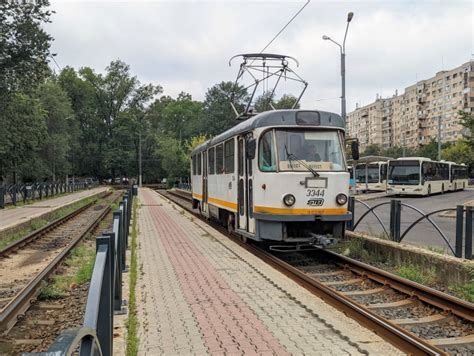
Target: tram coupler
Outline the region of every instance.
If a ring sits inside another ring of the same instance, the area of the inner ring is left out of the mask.
[[[330,235],[324,235],[312,233],[310,233],[310,234],[312,238],[308,243],[312,246],[325,248],[326,247],[332,247],[336,245],[338,240]]]

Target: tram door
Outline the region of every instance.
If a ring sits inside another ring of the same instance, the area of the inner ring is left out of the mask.
[[[251,233],[255,233],[255,222],[253,216],[253,182],[252,159],[249,158],[246,151],[248,147],[248,142],[252,140],[251,134],[245,136],[239,137],[238,144],[238,211],[237,228]]]
[[[202,178],[202,194],[203,192],[202,201],[202,211],[206,214],[204,215],[208,215],[208,166],[207,151],[204,151],[202,155],[202,167],[203,171]]]

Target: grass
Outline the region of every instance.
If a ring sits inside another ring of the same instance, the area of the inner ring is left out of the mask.
[[[421,271],[416,265],[408,264],[410,265],[401,266],[395,269],[395,273],[401,277],[405,278],[418,283],[425,285],[433,285],[436,281],[436,275],[435,271],[431,269],[426,271]]]
[[[88,197],[72,204],[59,209],[49,214],[48,218],[39,217],[31,220],[29,224],[3,237],[0,241],[0,250],[4,248],[10,244],[20,239],[34,231],[42,227],[55,220],[63,217],[71,213],[75,210],[95,200],[95,197]]]
[[[95,259],[95,249],[93,245],[88,246],[83,244],[73,249],[70,255],[65,261],[66,266],[70,267],[70,272],[68,273],[54,276],[49,284],[43,286],[40,293],[39,299],[43,300],[60,299],[67,295],[69,290],[76,285],[81,285],[90,281],[92,275]]]
[[[472,303],[474,303],[474,280],[471,280],[471,281],[465,284],[458,284],[450,286],[449,289],[451,291],[458,297],[462,299],[466,300]]]
[[[138,336],[138,320],[137,315],[136,294],[137,272],[137,221],[138,198],[136,196],[133,203],[132,217],[133,216],[131,239],[131,251],[130,274],[130,285],[129,308],[129,314],[126,325],[127,329],[127,343],[126,356],[134,356],[138,354],[139,339]]]

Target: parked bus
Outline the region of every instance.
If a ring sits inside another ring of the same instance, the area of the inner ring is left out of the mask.
[[[377,161],[379,162],[363,163],[357,164],[356,169],[356,186],[358,191],[386,191],[387,167],[387,162],[381,161]],[[367,176],[367,182],[365,181]]]
[[[450,180],[450,190],[453,191],[462,190],[468,186],[468,167],[464,164],[457,164],[454,162],[448,162],[450,169],[449,168]]]
[[[437,193],[443,193],[451,189],[450,178],[450,163],[434,161],[428,158],[420,157],[407,157],[388,161],[387,193],[396,195],[400,194],[419,195],[425,196]]]

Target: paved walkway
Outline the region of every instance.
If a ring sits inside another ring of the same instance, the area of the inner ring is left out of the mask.
[[[49,213],[58,209],[87,197],[97,194],[108,189],[107,187],[99,187],[74,193],[55,198],[38,201],[32,204],[12,208],[0,209],[0,233],[16,225],[27,222],[44,214]]]
[[[186,355],[222,354],[279,355],[317,355],[400,354],[397,350],[374,334],[326,304],[228,239],[218,232],[147,188],[140,190],[139,197],[141,206],[138,212],[138,254],[139,272],[137,287],[140,349],[139,355],[181,354]]]

